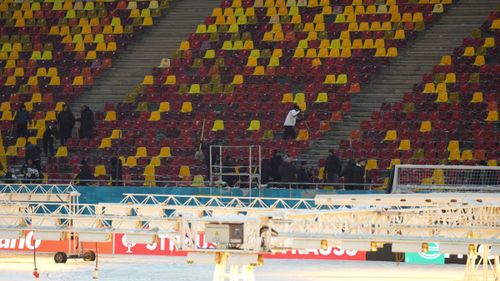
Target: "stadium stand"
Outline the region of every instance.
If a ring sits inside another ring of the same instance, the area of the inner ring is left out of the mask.
[[[201,129],[205,122],[205,139],[232,145],[261,144],[264,148],[264,157],[269,157],[274,149],[284,149],[294,158],[309,148],[310,141],[320,139],[335,122],[341,122],[351,109],[351,96],[360,93],[364,85],[394,58],[452,4],[450,0],[410,1],[380,0],[254,0],[224,0],[187,39],[180,43],[167,68],[156,67],[119,103],[106,103],[104,112],[96,112],[96,136],[91,139],[69,139],[66,147],[59,147],[55,159],[46,166],[47,178],[70,178],[81,159],[88,158],[100,183],[107,184],[106,162],[113,156],[119,156],[124,166],[124,174],[147,185],[154,185],[156,180],[188,180],[206,173],[204,163],[194,159]],[[15,163],[23,154],[23,141],[39,141],[46,125],[53,123],[64,102],[70,102],[98,77],[103,69],[111,67],[116,54],[168,7],[168,1],[80,2],[65,1],[39,4],[2,3],[2,48],[0,53],[2,94],[2,126],[3,146],[8,163]],[[374,112],[372,120],[364,122],[360,130],[351,134],[351,140],[341,143],[342,158],[366,158],[369,178],[382,184],[384,172],[394,163],[435,163],[441,160],[475,162],[488,144],[477,141],[470,146],[479,131],[489,137],[497,120],[495,86],[498,68],[489,58],[498,56],[497,41],[498,13],[493,12],[480,37],[464,41],[464,47],[444,59],[441,65],[399,103],[384,105],[380,112]],[[17,139],[8,134],[15,112],[21,103],[25,104],[34,119],[29,140]],[[299,122],[297,140],[281,141],[282,121],[293,103],[307,113],[307,122]],[[483,160],[496,160],[497,156],[484,152]],[[241,163],[246,157],[242,152],[232,156]],[[435,139],[440,141],[427,151],[425,146]],[[476,126],[464,132],[460,125]],[[449,155],[442,156],[449,146]]]

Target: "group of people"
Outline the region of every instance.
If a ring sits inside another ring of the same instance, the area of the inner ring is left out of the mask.
[[[86,105],[81,105],[80,118],[76,118],[69,107],[70,106],[64,105],[62,111],[57,114],[57,127],[51,125],[47,126],[43,135],[43,146],[45,155],[54,155],[54,140],[58,138],[61,146],[64,146],[67,139],[72,137],[74,127],[76,122],[80,122],[79,135],[80,138],[90,138],[92,137],[95,124],[94,115],[93,111]],[[31,121],[30,115],[23,103],[17,112],[14,119],[14,123],[16,127],[16,138],[23,137],[28,138],[28,126]]]
[[[64,146],[68,138],[72,138],[74,126],[76,122],[80,122],[79,133],[79,138],[92,138],[95,124],[93,111],[86,105],[81,105],[80,117],[76,118],[68,106],[64,105],[62,111],[57,114],[57,127],[51,124],[46,127],[42,139],[43,154],[46,156],[55,156],[54,141],[58,139],[61,146]],[[42,176],[41,162],[42,150],[38,145],[27,141],[25,149],[25,162],[18,174],[13,168],[8,169],[5,176],[6,181],[25,180],[32,181],[39,180]],[[16,113],[14,119],[16,138],[22,137],[27,138],[29,137],[28,127],[32,120],[30,115],[23,103]]]
[[[269,159],[262,159],[262,166],[261,181],[264,185],[269,182],[294,183],[310,183],[314,181],[313,175],[314,171],[305,164],[308,164],[304,161],[302,161],[299,166],[293,163],[293,159],[284,154],[277,150],[275,150],[272,157]]]
[[[325,159],[324,175],[323,179],[318,178],[319,172],[316,168],[308,167],[306,162],[294,163],[292,158],[275,149],[271,158],[262,160],[262,167],[261,182],[264,184],[271,182],[280,183],[284,187],[301,187],[305,188],[314,186],[304,184],[307,183],[330,183],[337,188],[341,188],[340,179],[343,178],[343,188],[348,189],[364,189],[364,184],[368,181],[365,174],[364,163],[363,161],[356,162],[354,159],[349,159],[344,166],[342,162],[335,154],[334,150],[329,150],[329,156]]]

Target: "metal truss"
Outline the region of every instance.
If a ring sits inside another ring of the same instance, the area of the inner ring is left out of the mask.
[[[80,194],[77,191],[72,185],[61,185],[39,184],[5,184],[0,187],[0,202],[9,202],[13,201],[20,202],[63,202],[78,203],[78,198]]]
[[[106,241],[112,233],[125,233],[130,243],[152,243],[159,234],[172,238],[179,248],[194,252],[202,252],[213,257],[214,252],[195,248],[196,235],[205,232],[207,224],[223,224],[238,223],[244,225],[244,242],[239,247],[238,252],[254,256],[258,253],[285,249],[320,248],[328,246],[342,246],[343,248],[368,251],[375,250],[384,243],[392,243],[394,251],[422,251],[429,242],[439,242],[442,251],[452,254],[470,254],[471,245],[489,245],[491,254],[497,257],[500,253],[500,194],[472,194],[346,195],[318,196],[313,199],[264,198],[209,196],[126,194],[120,203],[83,204],[44,202],[0,202],[0,238],[18,238],[24,230],[33,230],[37,239],[59,240],[69,233],[77,233],[81,241]],[[218,255],[231,255],[226,248],[218,248]]]

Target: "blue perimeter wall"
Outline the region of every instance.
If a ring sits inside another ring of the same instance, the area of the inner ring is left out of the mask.
[[[253,189],[227,188],[215,188],[205,187],[201,188],[193,187],[123,187],[97,186],[74,186],[81,194],[79,199],[80,203],[85,203],[90,204],[102,202],[106,202],[119,203],[124,197],[124,193],[145,194],[185,195],[227,196],[246,197],[290,198],[313,198],[317,194],[371,194],[382,193],[381,191],[347,190],[327,190],[305,189],[294,189],[272,188]]]

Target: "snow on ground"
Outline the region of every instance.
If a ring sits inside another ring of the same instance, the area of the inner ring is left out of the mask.
[[[463,280],[465,265],[417,265],[401,263],[399,266],[393,262],[353,261],[312,260],[275,260],[267,259],[262,267],[256,268],[255,277],[256,281],[351,281],[386,281],[400,280],[411,281],[456,281]],[[135,256],[103,255],[99,257],[99,280],[130,281],[212,281],[213,265],[187,265],[184,257],[154,256]],[[69,281],[91,280],[95,264],[91,262],[85,262],[81,260],[70,260],[65,264],[55,264],[51,254],[37,254],[37,264],[40,275],[40,281],[50,280]],[[28,253],[0,252],[0,281],[33,281],[33,256]]]

